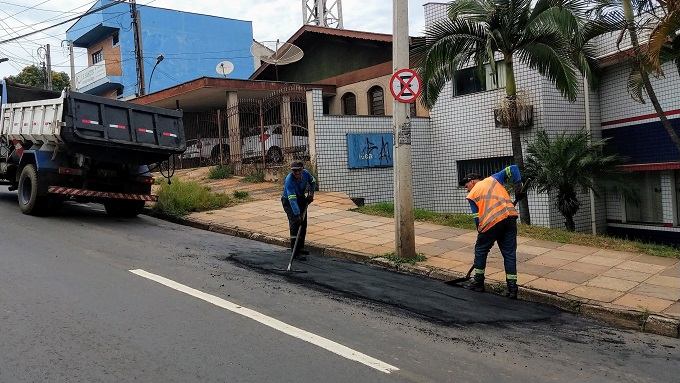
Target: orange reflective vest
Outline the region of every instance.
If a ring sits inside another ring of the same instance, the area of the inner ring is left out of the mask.
[[[504,186],[493,177],[488,177],[476,183],[466,198],[474,202],[477,206],[479,210],[478,217],[479,222],[478,229],[480,233],[487,231],[497,223],[511,216],[519,216],[507,191]]]

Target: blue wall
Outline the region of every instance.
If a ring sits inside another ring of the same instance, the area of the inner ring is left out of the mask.
[[[147,93],[156,92],[169,87],[201,77],[220,77],[215,68],[221,61],[231,61],[234,65],[234,70],[227,78],[247,79],[255,70],[250,48],[253,42],[252,22],[137,5],[140,13]],[[76,40],[101,25],[118,28],[119,32],[122,67],[123,97],[135,94],[136,76],[136,66],[134,56],[134,34],[132,30],[129,4],[121,3],[94,14],[83,17],[67,31],[67,39]],[[155,68],[150,89],[149,80],[158,54],[163,54],[164,60]],[[111,0],[100,0],[93,8],[109,3]]]
[[[610,129],[603,129],[602,134],[603,138],[610,138],[606,147],[608,153],[616,153],[628,157],[627,163],[636,164],[671,162],[675,162],[680,161],[680,154],[660,121],[654,121],[645,123]],[[680,118],[676,118],[669,120],[676,133],[680,135]]]

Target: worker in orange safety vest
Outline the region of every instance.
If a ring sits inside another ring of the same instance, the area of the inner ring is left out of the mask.
[[[469,202],[478,231],[475,247],[474,262],[474,279],[464,287],[479,292],[484,292],[485,269],[488,254],[494,243],[497,243],[503,257],[506,276],[507,291],[506,296],[512,299],[517,299],[518,292],[516,264],[517,230],[517,222],[518,214],[504,184],[509,181],[513,184],[517,199],[521,201],[526,195],[519,170],[516,165],[511,165],[489,177],[485,178],[476,173],[467,174],[460,182],[460,186],[465,186],[468,192],[466,198]]]

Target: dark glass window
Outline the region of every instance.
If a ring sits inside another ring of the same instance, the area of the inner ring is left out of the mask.
[[[474,93],[486,90],[484,82],[480,78],[477,73],[476,67],[459,70],[456,74],[454,78],[454,82],[453,95],[458,96]]]
[[[342,114],[347,115],[356,115],[356,97],[353,93],[349,92],[345,93],[342,97]]]
[[[416,103],[415,101],[409,104],[410,112],[410,117],[416,117],[417,113],[416,108]]]
[[[93,65],[98,63],[99,62],[103,61],[103,55],[102,50],[100,50],[92,54],[92,63]]]
[[[383,89],[379,86],[375,86],[368,90],[369,106],[369,115],[378,115],[382,116],[385,115],[384,98],[384,93]]]
[[[462,179],[466,175],[470,173],[478,173],[483,177],[487,177],[504,169],[504,168],[513,164],[513,156],[508,156],[506,157],[499,157],[457,161],[458,180]]]

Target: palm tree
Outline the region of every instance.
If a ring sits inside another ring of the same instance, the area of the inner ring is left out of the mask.
[[[657,73],[662,74],[661,64],[672,61],[676,64],[676,69],[680,76],[680,33],[680,0],[659,0],[660,5],[665,11],[662,17],[658,20],[657,24],[651,32],[647,54],[652,67]]]
[[[448,5],[448,17],[428,27],[423,38],[415,41],[411,52],[423,83],[421,100],[429,109],[435,104],[445,84],[453,79],[459,69],[474,65],[481,77],[484,65],[490,64],[492,72],[496,72],[495,57],[500,57],[504,61],[506,78],[506,102],[511,120],[509,125],[514,163],[522,169],[524,164],[522,147],[517,117],[517,85],[515,80],[514,63],[517,61],[537,71],[552,82],[565,98],[572,102],[577,98],[581,70],[593,84],[598,77],[591,72],[596,70],[595,62],[586,49],[589,38],[582,35],[582,29],[587,23],[584,17],[587,9],[585,0],[538,0],[532,7],[532,0],[457,0]],[[525,200],[520,203],[520,214],[523,223],[530,224],[528,204]]]
[[[640,44],[638,32],[642,27],[636,24],[635,14],[640,15],[644,13],[649,16],[654,14],[655,3],[650,0],[596,0],[597,4],[592,13],[602,21],[619,24],[623,22],[625,29],[619,38],[618,43],[622,39],[624,31],[629,33],[634,59],[632,70],[627,84],[629,93],[633,99],[641,103],[645,102],[642,93],[643,87],[664,128],[676,147],[680,152],[680,139],[669,122],[658,100],[649,78],[649,72],[653,70],[654,64],[646,54]],[[656,45],[652,45],[653,48],[660,47],[658,39],[675,36],[677,25],[674,18],[670,18],[665,29],[658,29],[656,38],[652,33]],[[670,56],[664,55],[668,60],[673,58],[672,50],[665,49],[663,53],[670,53]],[[680,75],[680,59],[675,61]],[[676,48],[680,45],[680,41],[674,43]],[[662,33],[666,37],[659,37]],[[675,24],[676,30],[672,29]]]
[[[542,131],[538,133],[534,142],[529,145],[525,172],[526,176],[532,178],[532,187],[537,189],[538,193],[547,193],[556,192],[555,205],[560,213],[565,217],[565,224],[568,231],[575,231],[574,215],[578,212],[581,204],[577,192],[578,188],[585,190],[601,187],[622,193],[635,202],[636,197],[633,191],[625,181],[624,174],[617,169],[623,158],[617,155],[605,155],[602,150],[606,143],[607,138],[590,143],[592,137],[584,129],[578,133],[563,133],[551,140],[546,132]]]

